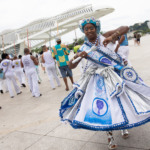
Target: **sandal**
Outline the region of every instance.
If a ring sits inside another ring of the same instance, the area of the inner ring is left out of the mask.
[[[113,135],[111,131],[109,131],[108,133],[107,131],[108,141],[108,149],[113,150],[117,148],[117,146],[114,142],[114,140]]]
[[[123,130],[121,130],[121,132],[122,138],[127,139],[129,137],[129,133],[127,129]]]

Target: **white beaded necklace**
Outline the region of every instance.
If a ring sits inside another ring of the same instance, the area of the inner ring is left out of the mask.
[[[97,37],[94,43],[94,44],[91,42],[87,41],[87,43],[91,46],[93,46],[100,47],[100,42],[98,34]],[[85,73],[87,69],[88,69],[90,65],[92,65],[91,63],[88,67],[88,64],[89,60],[88,62],[87,60],[86,65],[83,72]],[[93,57],[94,53],[93,53],[91,57]],[[96,46],[96,45],[98,41],[98,45]]]

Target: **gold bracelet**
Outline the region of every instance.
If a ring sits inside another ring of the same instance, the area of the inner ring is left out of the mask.
[[[114,43],[120,35],[120,33],[121,32],[117,31],[115,33],[111,35],[112,37],[112,42]]]

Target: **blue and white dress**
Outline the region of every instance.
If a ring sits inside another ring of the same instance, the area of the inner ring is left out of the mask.
[[[87,63],[84,73],[78,82],[76,83],[74,88],[68,96],[62,101],[60,111],[60,116],[62,121],[68,121],[73,128],[82,128],[92,130],[100,130],[104,131],[126,129],[142,125],[150,121],[150,87],[147,86],[138,75],[133,68],[123,65],[121,57],[108,48],[103,47],[103,43],[104,37],[100,34],[99,39],[99,46],[96,51],[93,51],[88,54]],[[79,51],[86,51],[90,49],[92,45],[88,42],[85,42]]]

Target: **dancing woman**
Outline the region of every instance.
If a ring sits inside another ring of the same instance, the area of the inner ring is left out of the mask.
[[[119,55],[114,52],[115,46],[111,43],[115,43],[119,36],[126,34],[129,28],[125,26],[120,27],[115,30],[109,31],[102,35],[100,33],[100,22],[91,17],[90,19],[84,19],[80,26],[81,31],[84,33],[87,39],[78,52],[70,62],[69,67],[72,69],[76,67],[80,61],[73,63],[74,59],[81,57],[87,59],[87,63],[84,69],[84,73],[78,82],[74,84],[74,88],[72,92],[62,101],[60,111],[60,116],[63,121],[68,121],[72,127],[78,129],[82,128],[90,130],[101,131],[107,131],[108,139],[108,149],[114,149],[118,146],[114,142],[113,136],[111,130],[124,130],[144,124],[150,121],[150,88],[143,82],[134,69],[124,65],[124,63]],[[91,49],[96,49],[93,51],[88,52]],[[123,135],[128,133],[127,131]]]

